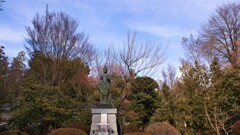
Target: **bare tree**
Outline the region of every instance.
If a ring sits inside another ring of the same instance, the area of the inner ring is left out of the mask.
[[[77,32],[78,24],[77,20],[74,19],[67,15],[62,12],[54,13],[56,12],[48,12],[47,8],[45,15],[41,16],[38,14],[34,17],[32,21],[33,27],[28,26],[26,29],[28,35],[26,40],[29,44],[25,46],[31,58],[31,61],[34,62],[35,57],[35,65],[33,62],[32,66],[38,66],[37,68],[38,74],[40,74],[39,78],[46,83],[51,79],[51,84],[55,84],[62,80],[69,80],[70,76],[72,76],[80,66],[79,67],[80,61],[86,65],[93,60],[95,54],[95,50],[93,45],[89,42],[87,37],[84,32]],[[67,66],[71,66],[66,64],[71,61],[73,63],[74,61],[79,64],[73,64],[71,68],[75,71],[70,71]]]
[[[168,63],[167,68],[166,70],[162,70],[162,73],[163,81],[166,82],[167,86],[168,85],[171,89],[173,85],[175,80],[176,75],[176,71],[175,67],[169,64]]]
[[[136,37],[136,32],[132,33],[129,31],[127,35],[126,41],[123,42],[123,47],[118,50],[117,50],[112,47],[110,47],[102,53],[104,55],[98,56],[95,59],[95,64],[94,68],[95,73],[96,73],[100,74],[104,65],[108,67],[110,74],[115,73],[114,77],[111,79],[120,78],[124,80],[124,84],[122,86],[119,91],[121,96],[119,98],[117,107],[121,109],[122,105],[127,98],[129,94],[132,83],[134,79],[137,75],[145,76],[148,75],[152,75],[157,71],[159,66],[164,62],[165,58],[165,53],[162,49],[160,44],[151,42],[142,43],[138,43]]]
[[[131,35],[130,31],[129,33],[128,31],[127,39],[124,43],[123,49],[120,49],[120,53],[115,53],[117,54],[115,57],[121,67],[123,67],[123,72],[128,73],[132,70],[134,70],[134,73],[137,74],[147,75],[148,74],[154,73],[163,62],[165,57],[164,53],[161,48],[161,45],[157,43],[150,42],[142,43],[137,43],[136,38],[136,32],[135,32]]]
[[[230,63],[230,65],[234,67],[238,65],[239,65],[239,51],[240,47],[237,43],[240,39],[240,3],[231,3],[218,7],[215,12],[210,18],[208,22],[202,25],[202,28],[200,32],[200,41],[201,43],[199,44],[202,52],[205,57],[217,57],[221,59],[223,63],[224,62]]]
[[[26,39],[28,43],[28,46],[25,46],[31,56],[32,52],[40,52],[47,56],[57,59],[66,58],[73,58],[78,57],[87,62],[92,60],[94,56],[95,52],[93,45],[89,43],[88,38],[85,34],[84,32],[79,33],[77,30],[78,24],[77,20],[74,19],[67,15],[62,12],[56,13],[52,12],[48,12],[48,9],[46,9],[46,14],[43,16],[38,15],[40,14],[36,14],[36,15],[32,21],[33,27],[26,27],[26,32],[27,30],[28,35]]]
[[[183,37],[182,40],[182,45],[185,51],[185,55],[187,59],[188,57],[188,60],[192,62],[197,61],[201,61],[203,55],[201,54],[202,52],[201,53],[201,48],[199,48],[200,41],[199,38],[195,39],[193,35],[188,36],[190,37]]]
[[[108,73],[112,74],[112,73],[114,69],[113,69],[116,64],[114,58],[114,50],[112,46],[110,46],[110,47],[106,49],[103,51],[97,50],[98,54],[94,56],[94,63],[90,66],[92,66],[91,69],[92,74],[96,76],[96,75],[98,76],[102,73],[104,72],[102,71],[104,66],[106,66],[108,69]]]
[[[132,33],[128,31],[126,42],[125,40],[123,46],[124,47],[119,50],[109,49],[107,54],[109,54],[107,60],[112,65],[117,65],[118,69],[120,73],[118,77],[120,77],[124,80],[124,84],[121,89],[120,92],[120,96],[118,104],[118,108],[120,108],[125,100],[126,100],[130,91],[130,88],[135,77],[135,76],[140,75],[144,76],[145,75],[151,75],[156,72],[159,66],[164,62],[165,58],[165,52],[160,48],[162,47],[160,44],[151,42],[141,43],[137,43],[136,36],[136,32]]]
[[[229,135],[228,131],[227,133],[227,128],[225,124],[230,118],[227,113],[223,112],[220,108],[217,108],[217,106],[212,107],[214,108],[209,109],[206,104],[205,102],[204,105],[205,114],[210,125],[213,130],[214,128],[214,131],[218,134],[216,135],[221,135],[221,131],[225,131],[223,132],[227,135]]]

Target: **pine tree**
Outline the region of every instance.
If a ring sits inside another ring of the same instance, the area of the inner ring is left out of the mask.
[[[4,102],[5,104],[7,91],[6,88],[6,78],[8,74],[8,59],[5,55],[4,48],[4,46],[0,46],[0,94],[1,92],[0,97],[0,104],[1,106]]]

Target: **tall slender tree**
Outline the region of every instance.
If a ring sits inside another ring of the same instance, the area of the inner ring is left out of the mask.
[[[0,96],[1,97],[0,104],[1,105],[5,102],[4,99],[5,101],[5,96],[6,92],[5,85],[6,80],[5,79],[8,73],[8,59],[5,55],[4,48],[4,46],[0,46],[0,90],[2,94]]]
[[[21,87],[23,83],[23,79],[25,70],[26,70],[25,59],[25,53],[22,51],[18,53],[17,57],[14,57],[11,63],[10,64],[8,74],[6,78],[6,89],[8,96],[7,94],[8,100],[8,102],[12,103],[20,94],[21,92]]]

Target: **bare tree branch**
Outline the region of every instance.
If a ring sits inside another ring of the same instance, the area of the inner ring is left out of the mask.
[[[228,4],[218,7],[215,12],[210,18],[208,22],[203,25],[200,34],[200,41],[201,41],[198,47],[202,49],[201,53],[207,58],[212,57],[216,57],[221,58],[223,63],[228,63],[232,66],[234,67],[239,66],[239,47],[236,43],[240,40],[240,3],[230,3],[232,4]],[[211,54],[213,55],[209,55],[209,53]]]

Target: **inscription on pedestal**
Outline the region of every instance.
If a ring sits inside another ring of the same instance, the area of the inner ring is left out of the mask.
[[[91,130],[90,135],[118,135],[117,128],[117,122],[116,117],[117,109],[101,109],[97,108],[99,109],[92,109],[92,119]]]

